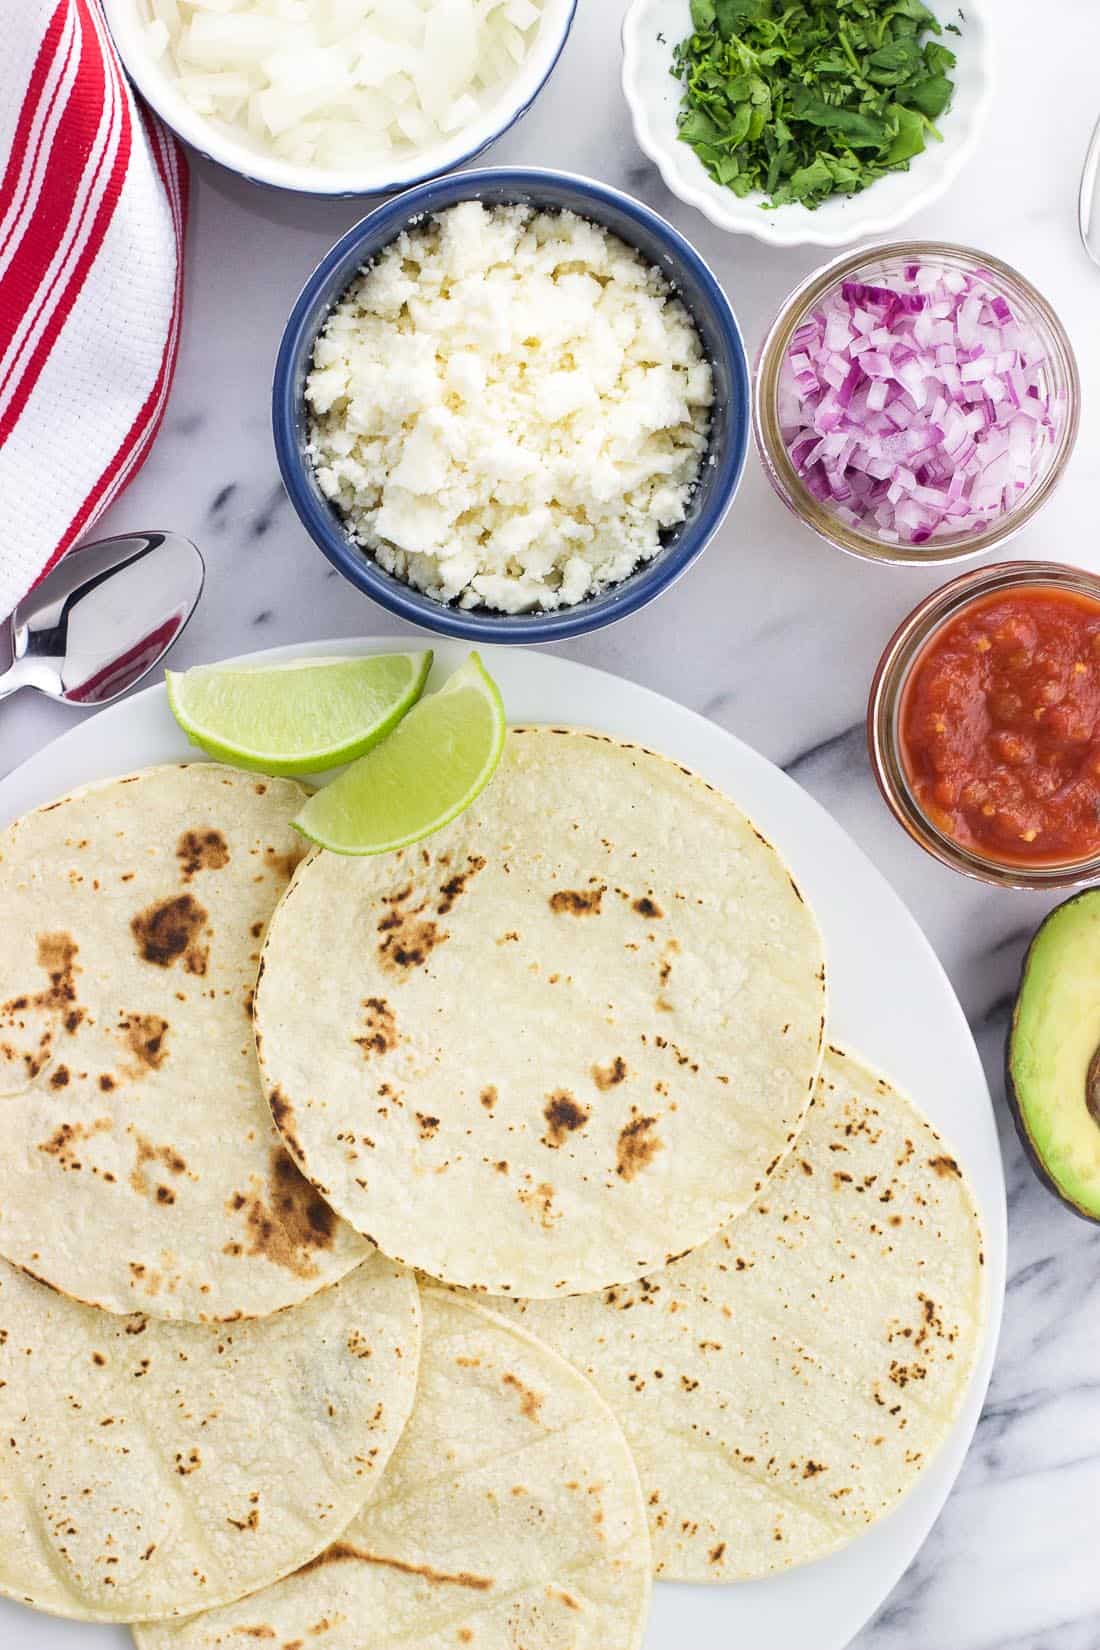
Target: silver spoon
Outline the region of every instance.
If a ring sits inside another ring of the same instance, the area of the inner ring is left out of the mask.
[[[1100,192],[1097,187],[1100,182],[1100,121],[1098,121],[1089,145],[1082,174],[1078,207],[1079,230],[1085,249],[1094,262],[1100,265]]]
[[[202,593],[205,569],[200,553],[189,540],[168,532],[143,532],[106,539],[68,553],[57,566],[17,607],[11,618],[12,665],[0,677],[0,700],[25,687],[75,707],[102,706],[123,695],[156,666],[184,629]]]

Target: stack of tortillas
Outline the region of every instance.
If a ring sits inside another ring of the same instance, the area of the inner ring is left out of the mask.
[[[42,1610],[134,1623],[143,1650],[211,1650],[255,1638],[332,1650],[638,1650],[652,1576],[733,1581],[820,1557],[893,1506],[956,1419],[978,1344],[983,1296],[980,1228],[959,1164],[909,1103],[854,1061],[825,1049],[825,965],[817,924],[779,856],[729,801],[673,762],[590,733],[530,728],[511,733],[500,771],[474,807],[426,843],[378,858],[301,857],[298,785],[201,763],[158,769],[81,791],[19,821],[0,838],[0,1097],[0,1435],[11,1440],[0,1496],[0,1589]]]

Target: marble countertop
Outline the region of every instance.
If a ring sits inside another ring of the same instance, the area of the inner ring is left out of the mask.
[[[697,566],[646,613],[559,651],[645,683],[730,728],[798,778],[860,842],[909,903],[952,976],[986,1062],[1001,1127],[1010,1205],[1008,1294],[1002,1340],[986,1409],[962,1476],[922,1553],[854,1646],[860,1650],[1094,1650],[1100,1645],[1100,1230],[1075,1219],[1039,1186],[1023,1159],[1005,1110],[1000,1062],[1011,999],[1026,941],[1051,901],[972,886],[922,856],[884,812],[868,769],[862,725],[868,682],[882,644],[897,622],[944,574],[864,565],[823,547],[785,513],[753,457],[724,530]],[[170,527],[197,540],[210,571],[204,602],[173,659],[178,667],[310,637],[392,633],[401,627],[340,580],[301,531],[280,485],[269,433],[268,390],[275,349],[293,298],[318,257],[362,212],[354,202],[315,202],[259,190],[196,162],[182,356],[163,431],[145,470],[97,530]],[[1087,396],[1081,442],[1069,474],[1049,509],[1012,547],[1022,557],[1065,559],[1100,570],[1100,279],[1075,240],[1076,177],[1100,100],[1090,66],[1100,59],[1100,7],[1095,0],[994,0],[1000,74],[993,116],[978,157],[937,207],[912,222],[907,234],[968,242],[1017,263],[1056,303],[1077,346]],[[493,162],[538,162],[595,174],[635,194],[671,218],[709,260],[730,293],[752,353],[784,294],[825,256],[815,249],[776,251],[720,231],[670,196],[634,141],[617,82],[621,0],[581,0],[577,25],[558,70],[529,117],[492,151]],[[71,724],[72,713],[25,698],[3,714],[0,774]]]

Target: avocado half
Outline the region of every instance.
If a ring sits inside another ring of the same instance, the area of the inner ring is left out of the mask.
[[[1075,895],[1052,912],[1037,931],[1025,958],[1007,1046],[1007,1091],[1014,1120],[1022,1142],[1042,1181],[1072,1210],[1085,1219],[1100,1224],[1100,887]]]

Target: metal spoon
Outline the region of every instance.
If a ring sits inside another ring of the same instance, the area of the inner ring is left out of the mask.
[[[177,534],[146,532],[105,539],[69,553],[18,606],[11,618],[12,664],[0,677],[0,700],[26,686],[73,707],[102,706],[123,695],[155,667],[182,632],[195,609],[203,587],[205,568],[197,547]]]
[[[1082,174],[1079,197],[1078,212],[1079,230],[1085,249],[1094,262],[1100,265],[1100,184],[1100,121],[1098,121],[1089,145]]]

